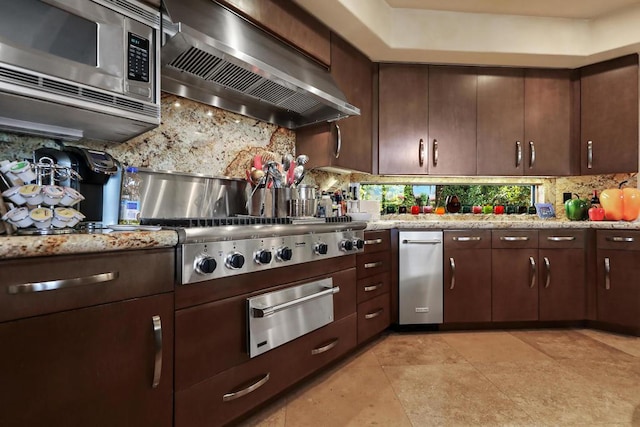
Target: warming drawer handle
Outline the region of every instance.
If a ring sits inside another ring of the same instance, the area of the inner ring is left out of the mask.
[[[450,290],[453,290],[455,286],[455,280],[456,266],[455,261],[453,257],[451,257],[449,258],[451,273]]]
[[[501,236],[500,239],[502,241],[528,241],[529,239],[529,237],[525,236]]]
[[[340,292],[340,286],[335,286],[316,293],[292,300],[279,304],[269,307],[264,308],[260,308],[252,307],[252,314],[254,318],[260,318],[269,316],[286,309],[309,301],[314,299],[328,295],[334,294]]]
[[[443,241],[437,239],[433,240],[408,240],[406,239],[401,242],[404,244],[428,244],[426,245],[441,244],[442,242]]]
[[[627,237],[616,236],[612,237],[607,237],[606,239],[607,241],[618,242],[625,242],[630,243],[635,241],[634,237]]]
[[[239,391],[235,392],[228,393],[223,395],[222,400],[224,402],[229,402],[244,396],[256,390],[268,382],[270,378],[270,373],[268,373],[257,381],[249,386]]]
[[[383,241],[383,239],[379,238],[377,239],[365,240],[364,243],[366,245],[381,244]]]
[[[367,320],[369,320],[379,316],[380,315],[384,312],[384,309],[382,308],[377,309],[379,310],[365,314],[364,318]]]
[[[546,240],[558,242],[561,241],[572,241],[576,240],[576,237],[574,236],[550,236],[546,238],[548,239]]]
[[[607,258],[604,258],[605,282],[605,288],[606,290],[610,290],[611,286],[610,273],[611,268],[610,265],[610,260],[607,256]]]
[[[593,141],[589,140],[588,142],[587,140],[587,168],[591,169],[593,166]]]
[[[336,139],[336,149],[334,157],[337,159],[339,158],[341,152],[342,142],[341,131],[339,126],[337,123],[333,123],[336,129],[337,138]]]
[[[479,241],[483,238],[479,236],[455,236],[451,238],[453,239],[451,240],[461,242],[475,241]]]
[[[545,289],[549,287],[550,286],[551,274],[551,270],[550,261],[548,257],[544,257],[543,259],[544,261],[546,272],[545,286],[544,287]]]
[[[376,261],[378,262],[365,263],[364,266],[365,269],[381,267],[383,266],[383,262],[381,261]]]
[[[116,279],[120,276],[118,272],[108,272],[89,276],[70,279],[65,279],[42,282],[37,282],[8,286],[7,293],[12,294],[40,292],[62,289],[108,282]]]
[[[311,352],[312,355],[316,355],[324,353],[332,349],[338,344],[339,340],[338,337],[331,342],[323,346],[316,348],[312,349]]]
[[[530,288],[532,288],[535,286],[536,280],[536,263],[534,258],[533,257],[529,257],[529,260],[531,268],[531,275]]]
[[[153,375],[152,388],[157,388],[160,382],[162,371],[162,361],[163,339],[161,319],[159,315],[153,315],[152,320],[153,330],[155,347],[154,366]]]
[[[364,289],[365,292],[369,292],[374,291],[382,287],[383,286],[383,282],[379,282],[379,283],[369,286],[365,286]]]

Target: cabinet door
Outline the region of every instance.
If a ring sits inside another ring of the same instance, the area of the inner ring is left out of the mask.
[[[592,65],[581,69],[581,171],[582,175],[613,173],[638,172],[638,56],[635,54],[609,61]]]
[[[449,249],[445,243],[444,256],[445,267],[444,274],[444,323],[471,322],[491,322],[491,249]]]
[[[440,175],[476,175],[476,128],[477,76],[476,69],[469,67],[429,66],[428,114],[430,159],[428,168],[429,174]]]
[[[428,67],[417,65],[380,64],[379,76],[379,174],[427,174],[428,168]]]
[[[577,143],[577,126],[572,126],[574,113],[573,104],[572,87],[573,83],[571,70],[551,70],[529,69],[525,71],[524,101],[525,138],[523,142],[524,162],[524,175],[569,175],[578,170],[579,149]]]
[[[638,277],[640,277],[640,266],[638,262],[640,252],[631,250],[598,249],[597,254],[597,320],[633,329],[640,332],[640,286],[638,286]]]
[[[168,426],[172,426],[173,354],[173,294],[155,296],[75,310],[0,324],[0,340],[3,348],[0,352],[0,377],[2,381],[0,396],[3,408],[0,412],[0,425],[7,426]],[[161,347],[159,331],[154,330],[154,315],[161,321]],[[160,380],[156,388],[152,387],[155,373]]]
[[[538,249],[492,249],[492,321],[517,321],[538,320],[538,315],[537,250]]]
[[[540,262],[539,271],[539,320],[546,321],[564,321],[583,320],[586,316],[585,256],[584,249],[540,249],[538,258]]]
[[[364,342],[370,338],[386,329],[390,324],[390,296],[388,292],[359,304],[357,312],[357,338],[358,344]]]
[[[483,68],[478,71],[477,137],[477,148],[478,152],[477,167],[477,175],[522,175],[524,162],[524,145],[523,141],[524,133],[524,83],[523,70],[506,68],[494,69]]]

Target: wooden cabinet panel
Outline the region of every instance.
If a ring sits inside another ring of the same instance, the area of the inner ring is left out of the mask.
[[[370,253],[377,252],[389,251],[391,246],[390,237],[390,230],[382,230],[380,231],[366,231],[364,239],[365,241],[364,253],[366,254]]]
[[[418,65],[380,64],[379,76],[379,174],[426,174],[428,170],[429,154],[428,147],[428,67]]]
[[[444,323],[469,322],[490,322],[492,318],[491,309],[492,302],[491,297],[491,249],[461,249],[449,248],[445,239],[444,256],[445,265],[444,276]]]
[[[359,344],[365,341],[384,330],[390,325],[389,293],[385,293],[362,303],[358,304],[358,320],[357,324],[358,332],[358,342]]]
[[[559,249],[557,248],[568,249],[581,249],[585,248],[586,242],[586,230],[554,229],[542,229],[538,231],[538,244],[540,248]]]
[[[444,230],[443,235],[445,249],[476,249],[491,248],[491,244],[492,234],[491,230]]]
[[[428,170],[431,175],[476,175],[476,129],[477,75],[475,68],[469,67],[429,66],[428,111],[428,141],[430,156]]]
[[[538,319],[538,300],[537,253],[537,249],[492,249],[492,321],[525,321]]]
[[[173,359],[173,294],[164,294],[9,322],[0,324],[0,341],[3,349],[0,353],[0,375],[2,382],[0,393],[3,408],[0,412],[0,425],[7,426],[167,426],[172,426]],[[152,387],[156,353],[156,343],[152,319],[158,315],[162,326],[161,369],[160,382],[156,388]]]
[[[390,292],[390,276],[389,272],[387,272],[357,280],[357,302],[359,303],[367,300],[382,294]]]
[[[510,249],[525,248],[538,249],[538,230],[522,230],[504,229],[502,230],[492,230],[492,248],[497,249],[497,248]]]
[[[586,315],[585,255],[585,251],[580,247],[579,249],[540,249],[538,258],[540,263],[539,270],[538,290],[539,294],[539,321],[573,321],[585,319]]]
[[[572,126],[574,122],[573,117],[579,113],[573,108],[573,79],[571,70],[557,70],[527,69],[525,73],[524,86],[524,120],[525,138],[523,142],[524,164],[524,174],[537,176],[544,175],[570,175],[579,172],[579,140],[576,129]]]
[[[364,254],[358,254],[357,259],[357,267],[356,265],[358,281],[359,280],[366,277],[389,271],[391,267],[390,256],[390,252],[376,252],[378,253]]]
[[[522,175],[523,169],[524,143],[523,145],[524,129],[524,73],[522,69],[500,68],[480,68],[478,72],[477,117],[477,175]],[[523,156],[518,156],[519,151]]]
[[[638,172],[638,54],[628,56],[588,66],[581,69],[581,171],[582,175],[630,172]]]

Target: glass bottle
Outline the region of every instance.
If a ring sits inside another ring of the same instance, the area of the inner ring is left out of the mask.
[[[141,178],[138,174],[138,168],[130,166],[125,169],[123,176],[121,194],[120,217],[119,224],[140,225],[140,206],[141,202],[140,193]]]

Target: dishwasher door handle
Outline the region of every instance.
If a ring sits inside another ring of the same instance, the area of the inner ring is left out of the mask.
[[[441,244],[442,240],[435,239],[433,240],[412,240],[404,239],[403,241],[402,239],[402,244],[423,244],[428,245]]]

